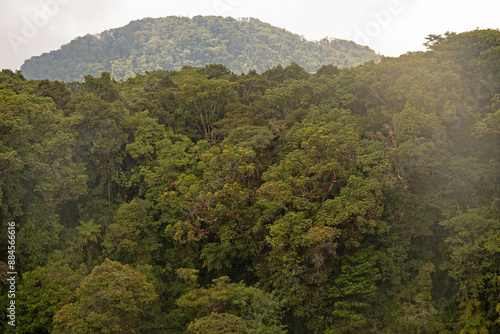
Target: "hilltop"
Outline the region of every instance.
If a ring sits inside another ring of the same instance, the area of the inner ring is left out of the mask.
[[[146,71],[160,70],[179,70],[184,66],[203,66],[208,64],[221,63],[235,73],[246,73],[252,69],[260,73],[279,64],[286,66],[294,61],[308,72],[314,72],[323,65],[330,64],[343,68],[355,66],[371,60],[379,60],[380,56],[367,47],[346,40],[325,38],[320,41],[308,41],[303,37],[253,18],[238,19],[210,16],[197,16],[192,18],[172,16],[163,18],[147,18],[131,22],[124,27],[108,30],[99,34],[79,37],[57,50],[27,59],[21,68],[24,76],[31,79],[45,79],[65,81],[83,81],[83,77],[88,74],[97,76],[104,71],[111,72],[116,79],[124,79]]]

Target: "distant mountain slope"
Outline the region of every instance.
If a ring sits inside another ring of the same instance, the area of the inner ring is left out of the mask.
[[[82,81],[85,74],[98,75],[103,71],[109,71],[116,79],[124,79],[139,73],[160,69],[169,70],[177,70],[185,66],[203,66],[207,64],[220,63],[237,73],[246,72],[253,69],[262,72],[279,64],[286,65],[295,62],[311,73],[324,64],[331,64],[341,67],[351,67],[379,57],[373,50],[350,41],[326,38],[318,42],[307,41],[300,36],[255,19],[237,19],[209,16],[196,16],[191,19],[186,17],[149,18],[134,21],[123,27],[106,31],[100,34],[80,37],[54,51],[27,60],[21,67],[24,76],[31,79],[47,79],[65,81]]]

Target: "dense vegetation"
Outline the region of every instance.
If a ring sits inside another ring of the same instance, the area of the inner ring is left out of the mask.
[[[222,64],[235,73],[246,73],[253,69],[260,73],[279,64],[286,66],[294,62],[301,66],[308,72],[314,72],[324,64],[332,64],[339,67],[349,67],[361,64],[370,60],[377,60],[381,58],[367,47],[358,45],[350,41],[325,38],[317,42],[308,41],[300,36],[252,18],[236,20],[232,18],[195,16],[191,19],[184,17],[149,18],[135,21],[121,28],[109,30],[97,35],[88,35],[74,40],[60,49],[28,60],[21,67],[24,77],[31,79],[46,79],[64,81],[82,81],[85,75],[99,76],[102,71],[110,72],[115,79],[125,79],[146,71],[163,70],[179,70],[184,66],[201,66],[218,63]]]
[[[117,83],[108,73],[71,84],[45,80],[33,81],[5,69],[0,75],[0,121],[1,249],[7,249],[6,225],[10,221],[17,222],[17,257],[19,275],[17,299],[17,333],[477,333],[500,333],[500,158],[500,31],[477,30],[465,33],[428,37],[429,51],[412,53],[343,70],[327,64],[312,75],[296,64],[237,76],[221,65],[185,67],[178,71],[152,71]],[[6,319],[7,285],[1,285],[1,319]],[[3,321],[2,333],[12,333],[14,329]]]

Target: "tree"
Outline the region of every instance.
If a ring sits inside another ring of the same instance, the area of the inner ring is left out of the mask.
[[[153,260],[158,249],[161,245],[158,235],[160,235],[159,226],[159,222],[153,220],[151,209],[151,203],[145,200],[139,199],[134,199],[129,203],[125,203],[121,205],[117,212],[116,221],[109,226],[109,230],[103,243],[106,249],[104,253],[112,258],[123,262],[130,263],[144,264],[149,263]]]
[[[387,232],[387,225],[383,218],[383,191],[387,180],[388,160],[382,145],[361,141],[356,130],[355,122],[350,115],[337,110],[327,114],[311,114],[309,118],[298,124],[288,134],[289,145],[295,148],[267,170],[262,177],[265,182],[257,192],[257,202],[265,208],[261,220],[269,222],[269,235],[265,238],[271,249],[267,256],[267,262],[260,273],[261,281],[265,282],[282,293],[292,314],[297,318],[316,319],[309,322],[310,330],[324,331],[338,321],[337,330],[351,326],[364,327],[366,318],[358,313],[374,299],[375,283],[379,278],[376,258],[370,258],[361,249],[371,246],[367,240]],[[359,275],[373,277],[361,289]],[[351,300],[350,290],[361,294],[356,302]],[[325,297],[329,290],[336,303]]]
[[[225,76],[228,76],[233,73],[225,66],[222,64],[209,64],[205,66],[204,71],[205,72],[208,79],[219,79]]]
[[[460,285],[458,300],[461,311],[460,320],[457,324],[456,329],[464,333],[485,332],[492,326],[494,322],[500,319],[495,309],[500,302],[499,297],[500,287],[499,282],[500,272],[498,268],[500,268],[500,248],[498,244],[500,233],[500,221],[494,218],[490,218],[488,210],[476,209],[439,223],[448,230],[449,234],[445,241],[448,246],[450,257],[442,266],[452,278],[456,279]]]
[[[83,333],[135,333],[134,324],[138,318],[147,314],[148,307],[157,297],[152,285],[146,281],[145,277],[128,266],[106,259],[102,264],[94,268],[90,274],[84,279],[81,285],[77,290],[77,298],[76,302],[64,305],[54,316],[54,333],[63,333],[74,332]]]
[[[187,333],[198,334],[208,334],[229,333],[233,333],[235,334],[242,333],[241,326],[241,318],[237,316],[231,314],[223,313],[211,313],[210,316],[197,319],[190,323],[187,329]]]
[[[45,263],[50,253],[59,243],[59,237],[62,227],[57,210],[60,205],[74,201],[87,192],[87,177],[84,164],[74,158],[72,149],[76,144],[76,136],[70,130],[71,119],[67,118],[61,110],[57,109],[52,100],[46,97],[39,97],[25,92],[17,93],[9,87],[0,90],[0,108],[2,115],[0,119],[0,188],[1,217],[5,221],[16,221],[21,227],[18,232],[19,251],[22,255],[20,258],[25,270],[32,270]]]
[[[500,109],[492,113],[488,114],[484,119],[476,123],[476,131],[480,136],[489,135],[500,135]]]
[[[365,250],[361,250],[355,254],[344,256],[341,266],[341,274],[334,279],[334,283],[330,289],[330,296],[333,300],[333,308],[331,320],[332,323],[326,333],[353,332],[354,327],[361,330],[367,323],[366,315],[370,303],[373,303],[377,288],[375,284],[381,277],[378,268],[376,268],[376,257],[370,254],[370,247]]]
[[[409,331],[417,333],[423,331],[430,331],[437,328],[433,328],[434,322],[438,312],[432,304],[432,289],[433,287],[431,275],[435,270],[435,266],[429,261],[428,263],[422,264],[417,275],[400,294],[403,300],[398,311],[398,322],[400,323],[403,330]]]
[[[47,80],[42,80],[38,82],[36,89],[36,95],[43,97],[50,97],[54,102],[59,109],[63,109],[69,101],[71,97],[70,93],[63,82],[55,81],[54,82]]]
[[[223,79],[206,79],[202,77],[195,77],[185,81],[181,86],[181,90],[178,95],[183,104],[185,109],[182,111],[182,115],[191,125],[195,127],[207,142],[211,145],[215,143],[219,136],[216,128],[215,123],[224,117],[228,110],[228,106],[237,101],[237,94],[235,90],[235,84]]]
[[[83,90],[87,92],[96,94],[102,99],[107,102],[112,102],[118,99],[119,93],[116,83],[111,77],[110,72],[102,72],[100,78],[95,78],[90,75],[85,75],[85,81],[83,84]]]
[[[248,224],[249,208],[253,195],[253,190],[251,186],[251,177],[255,169],[253,161],[255,154],[251,149],[236,146],[230,147],[226,145],[222,147],[217,145],[202,153],[198,165],[200,173],[181,174],[177,179],[167,190],[164,195],[165,199],[181,213],[180,220],[174,226],[176,233],[176,239],[185,241],[200,241],[210,234],[215,233],[223,240],[232,240],[237,237],[235,232],[241,230]]]
[[[213,280],[214,284],[206,288],[198,288],[190,291],[182,296],[177,300],[177,304],[183,308],[190,308],[198,311],[198,316],[188,327],[188,333],[215,333],[215,330],[225,329],[230,333],[285,333],[279,321],[280,315],[280,303],[274,295],[265,292],[255,287],[247,287],[242,283],[230,283],[229,277],[224,276]]]
[[[83,278],[83,272],[73,270],[65,263],[61,261],[59,262],[49,262],[45,267],[38,267],[33,271],[23,273],[23,279],[19,286],[18,297],[19,303],[17,329],[23,333],[52,333],[53,329],[53,316],[66,304],[76,301],[76,289]]]
[[[90,261],[91,259],[91,253],[92,247],[98,240],[100,233],[101,226],[96,224],[95,224],[93,220],[87,221],[81,221],[79,226],[76,228],[77,232],[77,236],[81,244],[82,249],[85,248],[87,249],[87,260]]]
[[[97,92],[83,92],[83,94],[74,94],[66,107],[66,112],[71,115],[69,126],[73,133],[77,134],[78,141],[75,150],[75,156],[86,163],[92,178],[98,178],[102,197],[111,201],[115,194],[119,177],[118,165],[119,163],[119,157],[118,152],[128,136],[128,131],[122,131],[122,128],[126,114],[117,103],[114,104],[107,102],[99,97],[98,89],[96,87]]]
[[[265,99],[268,103],[269,107],[275,110],[275,117],[278,119],[283,119],[292,124],[302,121],[305,115],[305,111],[312,105],[319,105],[325,99],[333,94],[334,83],[332,79],[323,76],[317,77],[317,76],[306,79],[296,80],[290,80],[276,88],[266,91]]]
[[[329,76],[333,77],[337,76],[340,72],[340,69],[337,67],[333,65],[324,65],[321,67],[316,71],[316,75],[319,76]]]

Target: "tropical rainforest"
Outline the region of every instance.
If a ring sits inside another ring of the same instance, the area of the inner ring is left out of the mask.
[[[261,73],[279,64],[286,66],[294,62],[309,72],[315,72],[324,64],[331,64],[341,68],[359,65],[370,60],[380,60],[380,56],[366,46],[362,46],[350,41],[324,37],[319,42],[308,41],[303,37],[252,18],[239,19],[210,16],[196,16],[192,18],[172,16],[163,18],[150,18],[134,21],[123,27],[106,31],[99,34],[80,37],[65,45],[58,50],[28,59],[20,69],[27,79],[46,79],[64,81],[83,81],[85,75],[99,76],[102,71],[110,72],[115,79],[124,79],[134,77],[136,73],[142,74],[146,71],[165,70],[179,70],[184,66],[194,66],[201,67],[212,64],[223,64],[230,70],[236,73],[248,73],[251,69]]]
[[[168,70],[153,70],[118,81],[108,72],[84,76],[82,81],[29,80],[20,72],[0,71],[0,212],[2,236],[0,316],[7,320],[7,230],[10,222],[16,222],[16,327],[1,323],[3,333],[458,333],[500,333],[500,31],[491,29],[427,36],[427,52],[414,52],[346,69],[327,63],[313,73],[296,63],[240,74],[219,63]]]

